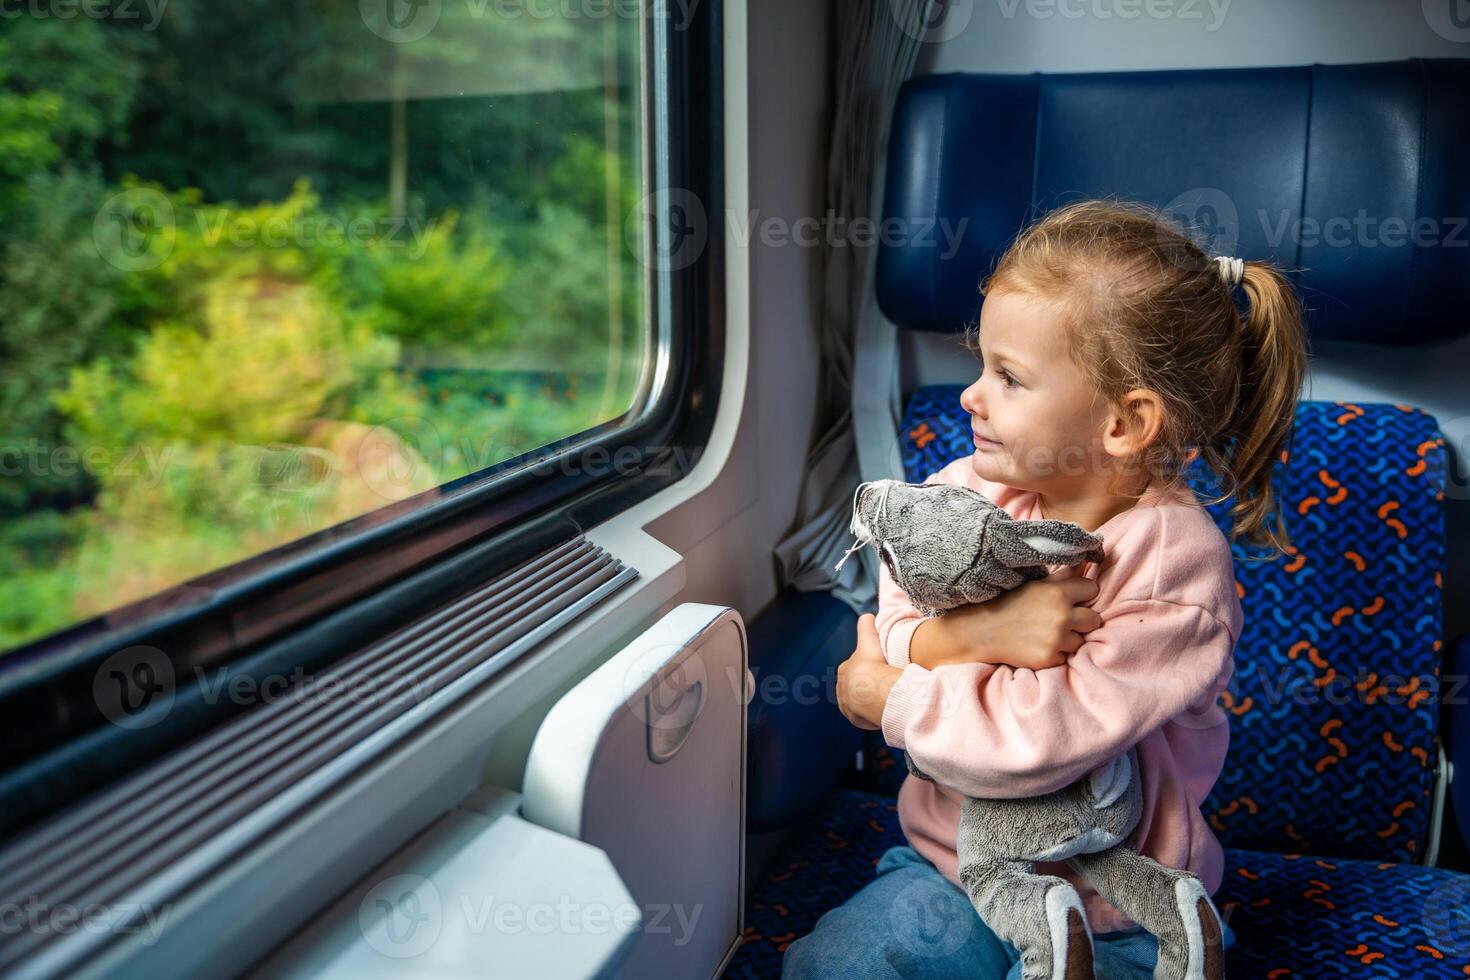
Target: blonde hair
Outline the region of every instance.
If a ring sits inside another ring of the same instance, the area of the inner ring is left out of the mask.
[[[1284,553],[1291,546],[1271,481],[1273,464],[1287,452],[1308,354],[1301,308],[1291,284],[1280,269],[1268,263],[1246,260],[1240,285],[1247,303],[1243,315],[1219,266],[1178,224],[1154,209],[1130,202],[1089,200],[1057,208],[1021,232],[980,287],[982,294],[1014,290],[1055,304],[1062,314],[1072,357],[1102,395],[1121,409],[1126,392],[1141,387],[1159,394],[1163,407],[1162,430],[1139,458],[1151,481],[1175,488],[1185,483],[1184,467],[1199,457],[1218,481],[1216,504],[1234,496],[1232,536]],[[967,342],[976,343],[973,325]]]

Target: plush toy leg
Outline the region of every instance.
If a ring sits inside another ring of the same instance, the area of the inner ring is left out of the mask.
[[[1085,876],[1103,897],[1159,940],[1159,956],[1153,976],[1157,980],[1221,980],[1225,975],[1222,930],[1218,913],[1199,879],[1188,872],[1168,868],[1124,845],[1091,854],[1078,854],[1068,863]]]
[[[1027,980],[1094,980],[1092,941],[1080,899],[1072,885],[1060,877],[1033,874],[1029,862],[976,858],[963,863],[958,873],[974,906],[987,926],[1021,952],[1022,976]]]

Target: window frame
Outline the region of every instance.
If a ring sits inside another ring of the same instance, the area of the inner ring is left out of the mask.
[[[645,313],[655,342],[648,355],[653,396],[630,423],[609,422],[108,612],[0,655],[0,701],[11,765],[0,776],[0,798],[27,797],[16,816],[32,818],[111,781],[235,713],[226,702],[141,732],[114,727],[103,717],[92,693],[95,674],[107,657],[133,646],[163,650],[181,679],[200,667],[255,671],[261,661],[281,669],[280,649],[309,673],[355,648],[358,630],[323,638],[313,625],[361,609],[363,628],[379,632],[407,623],[519,562],[634,505],[685,477],[708,440],[717,410],[724,345],[722,13],[718,0],[694,5],[689,23],[678,27],[664,0],[648,0],[665,14],[643,17],[644,190],[692,194],[705,208],[706,244],[686,267],[668,269],[647,262]],[[445,573],[468,555],[474,575]],[[31,792],[43,774],[52,777],[42,800]],[[666,235],[666,223],[654,221],[655,232]],[[78,766],[79,757],[107,761]]]

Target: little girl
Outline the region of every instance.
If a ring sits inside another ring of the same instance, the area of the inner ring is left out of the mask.
[[[858,649],[839,671],[838,696],[843,712],[860,727],[877,728],[935,781],[908,778],[899,793],[899,819],[910,844],[885,853],[870,884],[787,949],[786,976],[997,978],[1023,975],[1017,952],[976,917],[957,881],[956,834],[962,797],[1024,797],[1055,791],[1137,745],[1145,804],[1133,846],[1165,867],[1190,870],[1214,893],[1223,877],[1222,849],[1199,809],[1224,765],[1229,717],[1215,702],[1230,680],[1242,618],[1228,542],[1184,481],[1185,465],[1201,457],[1233,500],[1233,535],[1283,552],[1288,543],[1271,485],[1271,466],[1286,448],[1307,360],[1300,308],[1285,277],[1268,264],[1207,255],[1174,225],[1143,206],[1089,200],[1059,208],[1021,233],[986,282],[978,335],[981,375],[960,397],[971,418],[975,451],[927,478],[980,490],[1015,518],[1071,520],[1104,538],[1104,561],[1083,569],[1087,587],[1048,579],[932,619],[921,615],[883,569],[877,618],[860,619]],[[1158,946],[1065,863],[1039,863],[1036,871],[1070,880],[1082,897],[1100,977],[1153,976]],[[1218,976],[1233,936],[1227,923],[1203,923],[1209,975]],[[1165,963],[1157,976],[1183,976],[1183,964]]]

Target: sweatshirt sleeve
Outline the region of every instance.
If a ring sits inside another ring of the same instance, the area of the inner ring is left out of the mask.
[[[879,560],[879,570],[878,609],[875,623],[886,660],[893,667],[907,667],[910,663],[910,645],[912,637],[919,625],[926,617],[912,604],[908,595],[890,576],[884,563]]]
[[[1171,718],[1200,726],[1218,724],[1216,699],[1233,672],[1234,635],[1228,625],[1201,606],[1141,598],[1118,603],[1066,664],[1038,671],[993,664],[946,665],[931,671],[910,663],[891,690],[881,724],[887,742],[910,753],[917,766],[941,784],[971,797],[1029,798],[1058,790],[1129,748]]]

